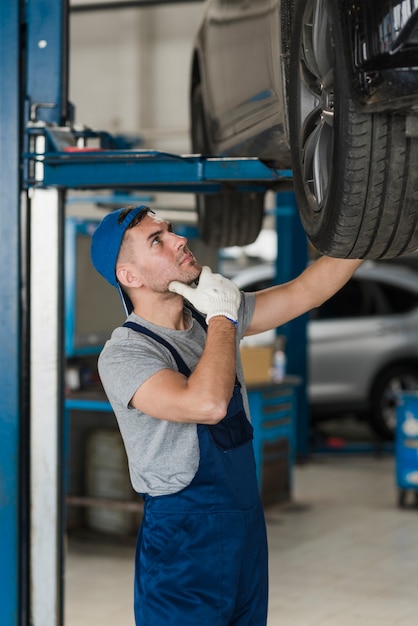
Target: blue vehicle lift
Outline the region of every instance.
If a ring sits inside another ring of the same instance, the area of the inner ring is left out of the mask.
[[[113,150],[106,142],[110,137],[102,133],[100,150],[88,148],[91,131],[75,132],[73,126],[73,108],[68,102],[68,0],[13,0],[0,3],[0,138],[2,206],[0,221],[2,271],[0,275],[0,343],[2,355],[0,382],[2,405],[0,425],[0,560],[2,571],[0,590],[1,626],[57,626],[63,624],[63,479],[62,475],[63,353],[63,258],[65,193],[70,189],[102,189],[218,193],[224,185],[244,191],[280,190],[291,178],[291,172],[271,169],[257,159],[220,159],[142,151]],[[278,193],[276,216],[279,236],[278,279],[283,282],[297,275],[306,266],[306,240],[300,226],[293,193]],[[305,322],[301,320],[287,326],[290,371],[305,380]],[[298,434],[299,454],[307,454],[306,417]],[[306,411],[306,397],[298,399],[300,413]]]
[[[19,25],[19,8],[16,2],[7,3],[1,2],[0,7],[0,73],[2,85],[0,92],[0,184],[2,191],[2,205],[0,215],[0,257],[3,270],[0,274],[0,308],[1,312],[0,339],[3,365],[0,369],[0,391],[2,402],[0,425],[0,560],[3,570],[1,577],[0,594],[1,616],[7,626],[21,623],[18,612],[22,602],[22,588],[26,586],[25,580],[27,573],[24,563],[26,550],[25,536],[19,530],[27,513],[25,496],[27,489],[24,478],[26,473],[20,461],[24,460],[25,434],[26,428],[23,403],[23,382],[21,374],[22,352],[22,322],[23,314],[20,296],[21,273],[20,242],[20,191],[21,187],[19,146],[20,142]]]

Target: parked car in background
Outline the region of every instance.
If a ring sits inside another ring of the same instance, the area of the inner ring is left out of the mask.
[[[367,420],[377,435],[385,439],[393,439],[396,421],[396,398],[399,391],[418,391],[418,273],[409,268],[393,264],[368,261],[364,263],[346,285],[328,301],[312,312],[308,324],[308,394],[313,421],[344,413],[354,413]],[[274,284],[275,274],[274,264],[263,264],[243,270],[233,277],[234,282],[244,291],[256,291]],[[250,337],[251,342],[271,343],[274,339],[274,332]]]
[[[280,169],[292,169],[294,189],[303,226],[312,244],[320,253],[349,258],[390,258],[418,248],[418,178],[415,173],[418,155],[418,0],[208,0],[192,54],[190,88],[192,150],[203,155],[257,157]],[[264,209],[264,198],[261,192],[241,192],[226,188],[220,195],[199,195],[197,208],[201,238],[214,247],[248,244],[256,238],[261,227]]]

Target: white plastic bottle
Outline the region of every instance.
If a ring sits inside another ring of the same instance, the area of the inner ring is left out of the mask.
[[[287,360],[284,348],[284,338],[279,336],[276,340],[274,350],[273,357],[272,378],[273,382],[278,383],[282,382],[286,375],[286,370]]]

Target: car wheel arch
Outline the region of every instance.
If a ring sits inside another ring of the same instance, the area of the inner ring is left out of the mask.
[[[227,247],[236,245],[241,246],[247,245],[255,241],[261,229],[264,215],[264,192],[244,192],[238,191],[233,188],[226,187],[216,194],[196,194],[196,205],[200,238],[206,244],[214,248]],[[192,140],[192,150],[197,154],[209,155],[213,153],[205,108],[203,89],[203,83],[196,81],[191,96]]]
[[[411,355],[400,355],[395,357],[391,356],[388,360],[375,371],[371,377],[370,381],[369,386],[370,391],[375,387],[378,381],[381,377],[389,372],[393,369],[397,367],[412,367],[418,369],[418,357]]]
[[[194,49],[192,57],[191,68],[191,93],[192,93],[196,85],[201,82],[201,73],[199,57],[197,49]]]
[[[380,412],[380,408],[376,405],[382,394],[385,390],[385,386],[390,383],[391,377],[395,378],[405,376],[414,376],[417,380],[417,391],[418,389],[418,359],[412,355],[400,356],[389,361],[374,374],[370,387],[368,399],[368,403],[369,421],[370,425],[377,435],[385,439],[393,439],[394,435],[394,428],[389,428]]]

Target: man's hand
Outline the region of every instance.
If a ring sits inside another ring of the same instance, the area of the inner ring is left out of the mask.
[[[241,299],[241,295],[237,286],[229,280],[219,274],[213,274],[211,270],[208,266],[204,266],[200,275],[199,282],[196,287],[191,287],[178,281],[172,281],[169,285],[169,291],[179,294],[188,300],[196,309],[205,314],[207,323],[213,317],[218,316],[222,316],[226,317],[236,325],[238,316],[237,314]]]

